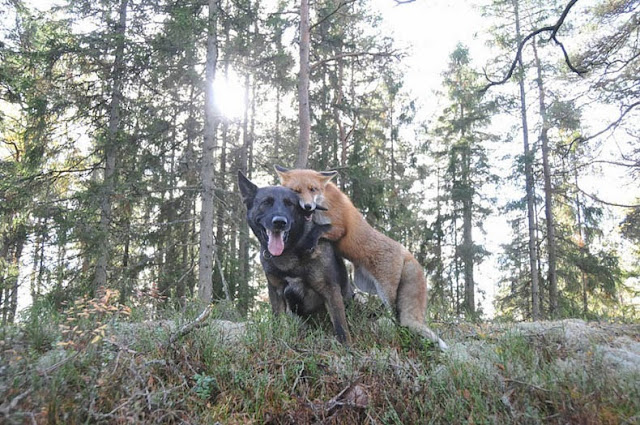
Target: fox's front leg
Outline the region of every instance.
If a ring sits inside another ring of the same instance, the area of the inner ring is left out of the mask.
[[[317,210],[314,214],[313,220],[315,224],[322,226],[331,225],[331,227],[325,230],[322,235],[322,238],[327,240],[334,241],[334,242],[339,240],[346,234],[346,230],[341,222],[332,222],[327,213],[323,210]]]

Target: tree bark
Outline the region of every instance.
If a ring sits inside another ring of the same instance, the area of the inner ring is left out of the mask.
[[[298,95],[299,117],[299,138],[298,153],[295,165],[296,168],[305,168],[308,162],[310,139],[310,110],[309,97],[310,65],[309,61],[310,49],[310,28],[309,5],[309,0],[300,0],[300,24],[299,28],[300,34],[300,44],[299,48],[300,60],[300,68],[298,78]]]
[[[249,228],[246,220],[240,220],[239,227],[238,255],[239,263],[239,279],[236,286],[237,290],[237,306],[242,315],[247,314],[249,303],[249,236]],[[243,137],[243,144],[240,153],[240,170],[246,175],[248,175],[249,154],[252,136],[249,129],[249,100],[250,86],[251,82],[248,74],[246,73],[244,83],[245,83],[244,102],[244,113],[242,125]]]
[[[520,96],[520,102],[523,133],[525,183],[527,207],[528,229],[528,246],[531,283],[532,321],[540,320],[540,300],[537,262],[538,252],[537,254],[536,233],[534,201],[535,193],[533,169],[533,154],[530,150],[526,98],[524,80],[524,67],[522,59],[522,55],[519,55],[518,62],[519,76],[518,81]],[[515,13],[516,35],[519,44],[522,38],[521,34],[519,14],[519,0],[515,0],[514,5]]]
[[[199,281],[198,294],[201,301],[209,304],[212,300],[212,282],[213,262],[215,246],[213,238],[215,185],[214,180],[214,152],[216,148],[216,131],[218,123],[218,116],[214,100],[214,84],[218,56],[217,33],[217,20],[219,9],[219,0],[209,0],[208,6],[209,10],[208,19],[207,49],[205,69],[205,89],[204,134],[202,148],[201,181],[201,202],[199,270]]]
[[[461,163],[462,170],[461,177],[464,187],[467,192],[462,200],[463,212],[463,257],[464,279],[464,306],[467,317],[467,319],[475,317],[475,287],[473,265],[474,267],[474,245],[472,233],[473,223],[473,206],[471,186],[469,174],[470,172],[470,147],[467,145],[462,148]]]
[[[587,242],[588,244],[586,233],[584,229],[582,217],[582,203],[580,197],[580,193],[577,189],[578,187],[578,169],[574,167],[574,179],[576,190],[575,196],[578,232],[578,244],[581,255],[584,255],[588,248]],[[580,270],[582,291],[583,316],[586,318],[588,314],[588,299],[587,276],[583,270]],[[576,162],[575,157],[573,162]]]
[[[113,85],[112,89],[107,138],[104,150],[104,157],[105,165],[100,205],[101,216],[99,226],[98,256],[95,273],[93,291],[100,287],[107,286],[107,272],[110,254],[110,229],[112,210],[112,197],[115,186],[116,163],[119,141],[119,131],[121,127],[121,110],[122,92],[124,80],[124,51],[128,0],[121,0],[119,8],[119,21],[116,30],[116,44],[112,74]]]
[[[556,250],[555,229],[552,207],[552,194],[551,173],[549,159],[549,144],[548,135],[549,125],[546,110],[544,86],[542,76],[542,68],[537,51],[536,42],[532,43],[537,73],[537,83],[539,94],[539,105],[542,122],[542,127],[540,137],[542,148],[544,183],[545,211],[547,234],[548,264],[549,306],[549,314],[552,319],[558,316],[558,293],[556,268],[557,258]]]

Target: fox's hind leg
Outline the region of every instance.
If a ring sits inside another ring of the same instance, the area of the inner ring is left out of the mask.
[[[398,319],[401,325],[406,327],[437,344],[440,349],[444,351],[448,349],[447,344],[441,339],[425,324],[425,320],[427,300],[427,287],[422,268],[414,257],[410,257],[405,260],[400,283],[398,289],[396,308]]]

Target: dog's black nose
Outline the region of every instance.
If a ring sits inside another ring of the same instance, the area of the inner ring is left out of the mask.
[[[304,210],[309,211],[311,211],[313,209],[313,205],[308,203],[305,203],[304,206]]]
[[[272,223],[274,227],[274,229],[279,230],[280,230],[284,229],[288,222],[286,217],[280,216],[274,216],[272,220]]]

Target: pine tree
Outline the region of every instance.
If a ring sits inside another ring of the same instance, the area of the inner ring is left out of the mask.
[[[438,119],[439,123],[436,132],[436,136],[447,142],[445,180],[449,182],[445,189],[451,206],[449,220],[451,224],[451,238],[455,248],[454,267],[454,278],[457,282],[460,271],[464,282],[462,294],[462,307],[467,318],[476,318],[474,266],[486,255],[486,251],[474,241],[473,230],[479,221],[488,214],[488,209],[482,205],[482,186],[494,178],[490,173],[486,150],[483,143],[494,138],[483,132],[483,128],[490,122],[493,104],[481,98],[480,86],[478,74],[471,68],[468,48],[459,45],[450,56],[449,66],[444,76],[449,105]]]

